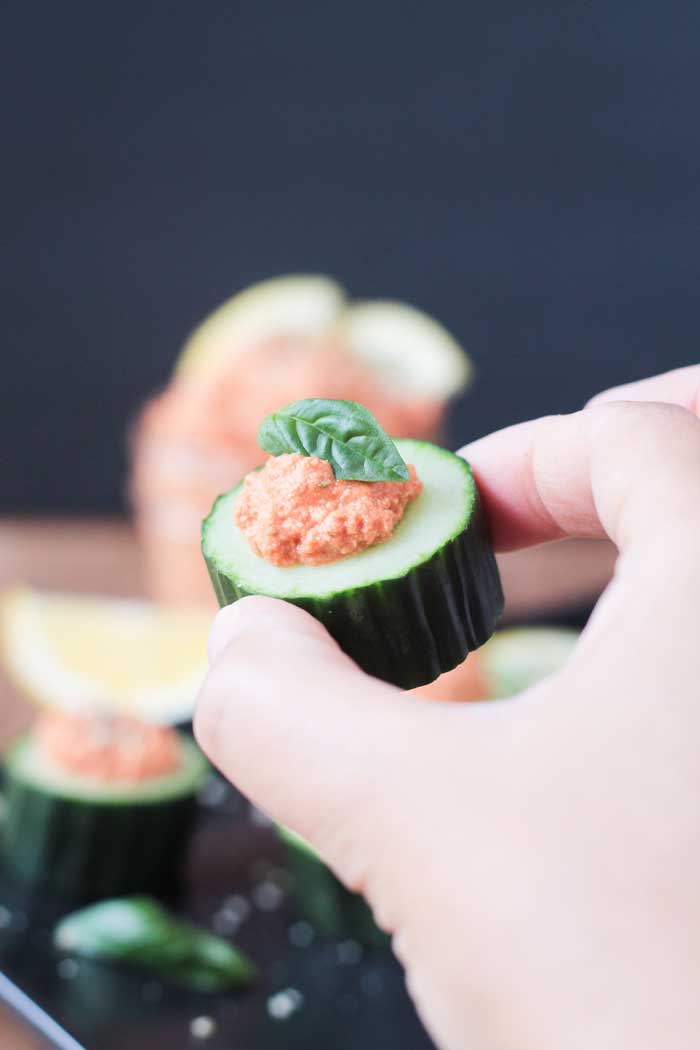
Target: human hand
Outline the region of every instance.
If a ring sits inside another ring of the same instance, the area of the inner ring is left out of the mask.
[[[626,403],[595,403],[580,413],[522,424],[483,439],[464,450],[477,476],[497,548],[510,549],[568,536],[610,536],[620,549],[616,573],[565,669],[512,701],[454,706],[407,695],[360,672],[313,619],[293,606],[263,598],[245,599],[219,614],[211,638],[211,671],[200,697],[195,727],[199,741],[218,766],[261,807],[310,841],[349,887],[365,892],[381,925],[391,931],[419,1012],[442,1048],[494,1050],[694,1048],[700,1031],[700,747],[700,706],[697,701],[697,595],[700,591],[700,424],[689,409],[696,409],[700,369],[691,369],[625,390]],[[686,407],[629,402],[666,396]]]

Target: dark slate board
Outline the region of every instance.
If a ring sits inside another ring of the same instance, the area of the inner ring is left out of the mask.
[[[226,931],[258,963],[263,977],[254,989],[223,995],[193,994],[135,973],[58,956],[49,945],[53,921],[67,909],[58,902],[18,901],[0,875],[0,999],[22,1016],[60,1050],[150,1050],[161,1045],[169,1050],[309,1050],[434,1050],[406,993],[402,968],[388,951],[360,949],[356,942],[316,938],[304,948],[293,943],[300,919],[281,846],[265,818],[217,775],[201,800],[199,818],[186,871],[184,895],[175,910],[223,935]],[[269,998],[289,989],[301,994],[304,1002],[285,1020],[270,1017]],[[531,617],[527,624],[552,623],[583,629],[591,609],[574,606],[552,618]],[[206,1040],[193,1037],[190,1025],[195,1018],[212,1018],[217,1029]],[[229,930],[241,908],[248,912],[234,931]]]
[[[263,977],[254,989],[222,995],[191,993],[141,974],[56,955],[50,944],[50,930],[55,917],[64,910],[58,901],[21,901],[5,882],[0,889],[0,997],[60,1050],[149,1050],[160,1045],[172,1050],[269,1050],[332,1046],[336,1050],[429,1050],[432,1045],[419,1023],[405,990],[402,970],[388,951],[363,951],[357,943],[317,938],[302,948],[292,942],[309,936],[309,927],[299,925],[280,846],[260,815],[247,802],[217,779],[203,803],[187,872],[185,893],[177,910],[222,934],[236,927],[233,939],[259,963]],[[289,989],[295,990],[281,1001],[297,1008],[286,1019],[271,1017],[270,998]],[[216,1028],[206,1039],[193,1036],[191,1025],[195,1018],[212,1018]]]

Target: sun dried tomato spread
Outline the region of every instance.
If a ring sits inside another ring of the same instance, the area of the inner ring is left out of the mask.
[[[41,716],[34,729],[35,741],[48,760],[68,772],[108,782],[134,783],[169,774],[177,770],[181,761],[181,748],[176,732],[168,727],[149,725],[127,716],[90,716],[61,712],[50,712]]]
[[[324,460],[294,453],[270,458],[261,471],[247,475],[234,509],[235,523],[245,535],[253,551],[275,566],[322,565],[358,553],[389,538],[402,518],[407,506],[421,494],[422,485],[413,466],[409,466],[410,479],[404,482],[372,482],[335,480],[331,465]]]

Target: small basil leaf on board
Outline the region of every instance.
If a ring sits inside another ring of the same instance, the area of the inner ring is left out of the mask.
[[[151,897],[129,897],[104,901],[69,915],[58,924],[54,932],[54,944],[57,949],[88,958],[130,965],[176,981],[194,990],[213,991],[249,984],[255,978],[256,968],[244,954],[227,941],[178,919]]]
[[[264,418],[258,432],[258,443],[262,449],[276,456],[287,453],[293,453],[320,458],[330,463],[337,480],[384,481],[405,481],[409,479],[409,472],[395,445],[374,417],[364,406],[351,401],[316,398],[296,401]]]

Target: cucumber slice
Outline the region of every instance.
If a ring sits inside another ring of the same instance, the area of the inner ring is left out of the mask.
[[[276,832],[285,847],[289,867],[293,880],[293,891],[300,912],[322,936],[354,939],[368,947],[387,949],[391,946],[390,937],[377,926],[370,907],[361,895],[348,890],[325,864],[311,846],[300,836],[285,826],[277,825]]]
[[[521,627],[498,632],[481,651],[479,655],[481,673],[488,686],[488,697],[498,698],[512,696],[528,688],[559,669],[569,657],[579,637],[579,632],[573,629],[561,627]]]
[[[208,369],[240,350],[248,349],[250,345],[279,335],[314,336],[322,334],[333,326],[343,306],[345,293],[341,286],[330,278],[319,275],[287,275],[259,282],[247,288],[224,303],[204,320],[191,335],[177,363],[177,371],[182,374]]]
[[[11,748],[2,762],[5,779],[5,818],[0,831],[0,856],[5,872],[26,890],[47,891],[76,902],[136,892],[152,892],[175,889],[196,808],[196,795],[208,775],[209,765],[194,743],[181,733],[182,765],[176,772],[133,786],[107,785],[94,779],[70,774],[48,762],[35,745],[31,733],[26,733]]]
[[[409,506],[390,540],[355,555],[326,565],[277,568],[253,553],[244,534],[234,525],[233,510],[241,485],[219,498],[203,525],[203,552],[219,602],[223,606],[252,593],[287,599],[318,617],[343,648],[366,672],[407,689],[425,684],[456,665],[491,636],[503,606],[501,584],[472,473],[465,460],[426,442],[406,440],[395,442],[405,461],[414,465],[424,486],[422,494]]]
[[[368,365],[380,379],[384,379],[388,388],[398,395],[441,402],[459,393],[469,385],[472,369],[470,361],[463,349],[450,333],[433,318],[414,307],[402,302],[378,301],[357,301],[344,310],[339,323],[339,329],[350,351]]]

